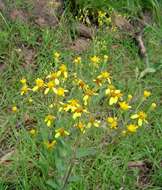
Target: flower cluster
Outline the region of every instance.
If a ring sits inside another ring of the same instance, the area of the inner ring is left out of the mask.
[[[47,149],[51,149],[57,145],[59,140],[67,138],[78,133],[84,134],[93,128],[99,128],[105,131],[105,126],[106,124],[109,133],[118,132],[117,135],[125,135],[134,133],[141,127],[148,124],[148,115],[150,111],[156,108],[156,104],[152,103],[147,110],[144,111],[142,106],[151,95],[151,91],[144,90],[143,95],[139,97],[139,103],[136,103],[134,97],[130,94],[125,93],[114,84],[113,78],[109,71],[105,70],[98,71],[98,73],[88,82],[81,77],[76,73],[69,72],[67,65],[62,63],[60,53],[54,52],[54,60],[57,62],[58,68],[53,70],[47,76],[36,78],[33,85],[29,85],[25,78],[20,79],[21,85],[20,94],[31,103],[35,106],[34,112],[40,113],[40,107],[37,108],[37,106],[33,99],[39,94],[43,105],[44,103],[46,110],[43,114],[43,118],[37,120],[42,120],[41,125],[46,128],[49,134],[50,138],[42,139]],[[99,65],[102,59],[94,54],[89,60],[89,64],[95,65]],[[40,135],[41,137],[40,127],[36,126],[35,128],[30,129],[29,134],[35,138]],[[12,112],[16,113],[22,111],[15,104],[12,108]],[[73,62],[76,64],[82,64],[81,57],[76,57]],[[102,100],[104,106],[100,106],[100,101]],[[98,103],[93,104],[93,100]],[[98,115],[98,109],[100,109],[99,116]],[[74,81],[71,83],[68,81]]]

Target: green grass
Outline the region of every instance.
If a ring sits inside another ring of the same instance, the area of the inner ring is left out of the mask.
[[[101,64],[97,71],[107,69],[112,73],[116,86],[128,94],[130,93],[136,97],[142,95],[144,89],[148,89],[153,93],[149,99],[149,103],[153,102],[157,102],[158,107],[150,116],[148,125],[141,128],[136,134],[122,138],[113,139],[108,132],[103,132],[103,129],[92,130],[81,139],[80,143],[80,147],[85,148],[89,148],[90,152],[86,157],[86,152],[76,160],[68,185],[65,189],[74,190],[95,190],[99,189],[108,190],[106,189],[115,190],[122,188],[128,190],[142,189],[153,190],[160,190],[162,187],[161,176],[162,170],[161,165],[162,151],[162,117],[161,119],[162,111],[161,107],[162,103],[161,97],[162,75],[162,47],[162,26],[158,27],[157,26],[151,27],[148,26],[144,32],[144,39],[148,53],[150,67],[155,68],[157,72],[148,74],[143,78],[139,80],[139,74],[147,67],[139,57],[137,47],[134,41],[128,37],[125,38],[119,37],[119,31],[113,33],[110,31],[99,31],[93,40],[91,46],[87,52],[81,54],[83,60],[82,67],[77,69],[78,74],[89,82],[96,74],[93,70],[88,58],[93,55],[108,55],[111,59],[105,64]],[[8,164],[0,164],[0,190],[10,189],[23,190],[29,190],[34,189],[43,190],[50,189],[48,190],[56,189],[56,180],[62,184],[63,182],[60,176],[65,172],[70,156],[63,160],[64,156],[68,150],[67,144],[60,144],[61,156],[56,154],[55,151],[49,151],[38,145],[40,139],[34,140],[28,133],[27,127],[34,124],[25,125],[24,120],[24,113],[28,114],[32,118],[39,118],[38,125],[43,125],[42,118],[47,111],[46,102],[40,102],[39,97],[34,97],[37,104],[34,106],[41,111],[33,112],[26,108],[26,103],[20,95],[20,85],[19,80],[24,76],[31,83],[37,78],[47,74],[53,68],[52,61],[52,55],[53,51],[60,51],[62,58],[72,72],[76,71],[72,61],[77,54],[66,48],[69,41],[71,41],[70,31],[65,22],[57,29],[41,29],[21,23],[12,23],[8,21],[1,20],[0,43],[0,62],[5,63],[5,69],[0,74],[0,96],[1,100],[0,119],[0,147],[4,152],[12,148],[16,150],[12,162]],[[139,174],[139,169],[129,169],[127,164],[131,161],[144,161],[148,161],[152,167],[148,174],[149,182],[144,186],[140,187],[137,181]],[[30,65],[26,68],[23,67],[24,60],[20,52],[17,50],[23,46],[36,49],[36,54],[35,69]],[[17,117],[9,110],[14,104],[19,105],[22,111]],[[101,111],[107,104],[97,108],[94,104],[95,109]],[[42,133],[46,136],[46,130],[42,129]],[[75,141],[71,138],[69,144]],[[64,36],[66,30],[66,41]],[[62,122],[66,125],[66,120]]]

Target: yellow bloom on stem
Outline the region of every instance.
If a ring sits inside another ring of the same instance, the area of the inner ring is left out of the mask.
[[[105,71],[101,72],[101,74],[96,78],[103,80],[107,80],[110,85],[111,83],[111,78],[113,77],[111,77],[109,72]]]
[[[151,92],[146,90],[145,90],[143,94],[144,98],[146,98],[150,96],[151,94]]]
[[[55,138],[57,138],[65,136],[69,136],[71,134],[63,128],[60,128],[55,130],[56,134],[55,133]]]
[[[46,78],[51,80],[55,81],[55,82],[58,86],[59,82],[58,78],[60,75],[61,74],[57,72],[53,72],[49,74],[49,76],[48,74]]]
[[[158,106],[157,105],[156,103],[152,103],[151,105],[151,109],[155,110],[154,109]]]
[[[95,119],[94,117],[90,117],[89,121],[87,125],[87,128],[91,128],[92,126],[97,127],[99,127],[101,122],[100,121]]]
[[[116,129],[118,124],[117,117],[108,117],[107,120],[107,122],[110,127],[110,128],[115,129]]]
[[[67,104],[60,102],[60,103],[62,107],[58,110],[61,111],[63,111],[61,110],[68,112],[69,111],[73,112],[78,108],[80,107],[79,101],[76,99],[72,99],[70,100],[69,100]]]
[[[33,136],[35,136],[37,132],[36,129],[32,128],[34,129],[32,129],[28,132]]]
[[[143,122],[148,123],[147,119],[146,121],[147,115],[145,112],[141,111],[139,112],[138,113],[131,116],[131,119],[138,119],[138,126],[142,126]]]
[[[67,79],[68,75],[67,69],[66,65],[62,64],[59,68],[58,75],[60,76],[61,75],[65,78],[63,79]]]
[[[48,127],[52,127],[51,126],[55,119],[55,116],[51,115],[47,115],[44,120]]]
[[[119,102],[119,105],[122,110],[126,111],[130,109],[131,107],[132,106],[128,106],[130,105],[124,101],[123,102]]]
[[[85,131],[85,125],[81,122],[80,122],[76,125],[74,126],[79,129],[84,135]]]
[[[23,95],[27,94],[27,92],[31,89],[29,89],[27,84],[24,84],[21,89],[21,93],[19,94]]]
[[[133,97],[130,93],[128,96],[128,102],[132,100]]]
[[[115,87],[111,85],[108,89],[107,88],[105,92],[107,96],[108,95],[110,97],[109,100],[109,105],[112,105],[117,103],[118,101],[122,96],[122,94],[120,90],[115,89]]]
[[[34,86],[32,90],[35,92],[35,91],[39,90],[39,89],[44,87],[45,85],[44,81],[42,79],[38,78],[35,80],[36,85]]]
[[[83,113],[88,113],[88,111],[84,108],[81,106],[79,107],[74,110],[73,117],[74,120],[81,117]]]
[[[83,98],[84,105],[87,105],[88,103],[89,98],[95,95],[97,95],[97,93],[96,93],[92,90],[91,89],[87,89]]]
[[[45,141],[44,144],[46,147],[46,148],[50,150],[56,146],[57,142],[58,141],[54,140],[52,141]]]
[[[84,81],[80,79],[76,79],[76,82],[79,87],[83,90],[87,89],[88,87],[88,86]]]
[[[80,64],[81,62],[81,57],[79,56],[75,58],[73,62],[76,64]]]
[[[96,66],[98,66],[99,61],[100,63],[100,58],[98,56],[94,56],[90,58],[91,62]]]
[[[68,90],[64,90],[66,89],[59,87],[61,88],[56,89],[55,92],[58,96],[65,96],[65,92],[68,92]]]
[[[94,79],[93,82],[95,82],[98,86],[102,86],[102,82],[104,81],[98,78]]]
[[[60,57],[60,53],[56,52],[55,51],[53,55],[56,62],[57,61],[58,61]]]
[[[49,81],[46,85],[47,88],[45,89],[44,93],[45,95],[48,94],[48,93],[50,90],[54,92],[55,92],[56,88],[54,87],[56,86],[55,81],[51,80],[53,81]]]
[[[25,82],[27,82],[25,78],[22,78],[20,81],[23,85],[27,83]]]
[[[16,113],[17,111],[18,113],[18,109],[17,106],[13,106],[12,108],[12,112]]]
[[[129,124],[127,127],[128,132],[133,133],[135,133],[137,131],[138,127],[138,126],[133,124]]]

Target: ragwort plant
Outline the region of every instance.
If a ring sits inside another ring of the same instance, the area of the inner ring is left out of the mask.
[[[60,53],[56,52],[53,55],[53,70],[45,76],[40,76],[30,83],[23,76],[20,81],[21,85],[20,94],[20,101],[17,105],[13,105],[12,110],[13,114],[15,114],[16,120],[27,117],[29,122],[35,123],[27,129],[27,138],[23,140],[24,145],[31,141],[37,151],[30,161],[30,165],[32,162],[37,168],[41,168],[42,175],[46,178],[52,175],[52,185],[57,189],[66,189],[71,177],[73,174],[73,168],[80,155],[88,155],[91,151],[81,149],[81,140],[88,140],[84,137],[92,130],[101,130],[104,135],[109,135],[113,137],[113,139],[121,139],[128,135],[132,135],[138,132],[143,127],[147,127],[149,120],[149,115],[156,107],[156,103],[148,103],[147,101],[152,92],[144,90],[143,95],[138,98],[124,92],[116,87],[112,74],[109,71],[102,69],[101,64],[107,64],[109,57],[105,55],[104,57],[94,55],[89,58],[89,64],[92,69],[89,73],[92,73],[91,81],[87,81],[82,71],[84,61],[78,56],[73,60],[74,70],[70,70],[66,64],[63,61]],[[45,162],[50,163],[50,167],[44,167]],[[143,105],[145,105],[145,110],[143,110]],[[96,150],[92,150],[91,154]],[[31,149],[29,144],[29,149]]]

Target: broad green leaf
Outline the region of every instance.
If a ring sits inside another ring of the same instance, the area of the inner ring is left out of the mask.
[[[153,68],[147,68],[141,72],[139,78],[140,79],[144,77],[148,74],[153,73],[155,73],[157,71]]]

